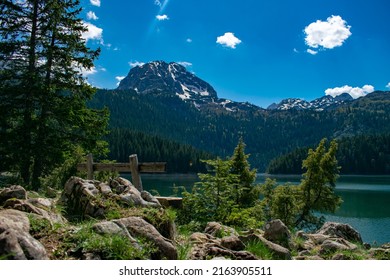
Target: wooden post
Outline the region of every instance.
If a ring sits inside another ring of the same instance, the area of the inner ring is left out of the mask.
[[[92,154],[88,154],[86,160],[87,177],[88,180],[92,180],[94,179],[94,175],[93,172],[94,174],[93,162],[93,158]]]
[[[143,191],[142,181],[140,176],[138,162],[138,158],[136,154],[134,154],[129,156],[130,166],[132,177],[132,182],[136,188],[140,191]]]

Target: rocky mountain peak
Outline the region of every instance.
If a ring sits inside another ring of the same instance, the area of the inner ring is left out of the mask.
[[[121,81],[118,87],[119,90],[132,89],[140,94],[159,93],[163,93],[174,94],[183,100],[196,100],[203,97],[212,98],[217,98],[217,94],[211,85],[196,76],[187,70],[184,66],[174,62],[169,63],[162,61],[154,61],[132,68],[126,78]]]

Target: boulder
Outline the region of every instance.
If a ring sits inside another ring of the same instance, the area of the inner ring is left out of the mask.
[[[0,192],[0,205],[2,205],[9,199],[15,198],[16,199],[27,199],[27,191],[22,187],[18,185],[14,185],[4,189]]]
[[[103,217],[107,211],[110,203],[106,203],[109,199],[122,202],[123,205],[129,206],[154,207],[158,208],[161,207],[159,202],[149,194],[145,193],[144,196],[148,201],[144,199],[139,191],[132,185],[130,181],[120,177],[110,181],[110,185],[92,180],[86,180],[76,177],[72,177],[67,182],[61,197],[61,203],[66,205],[68,214],[73,215],[97,218]]]
[[[29,230],[30,226],[29,221],[25,213],[12,209],[0,210],[0,256],[7,259],[24,260],[44,260],[48,259],[47,253],[43,245],[35,239],[29,234]]]
[[[325,235],[328,235],[332,237],[341,238],[351,242],[356,243],[363,244],[363,242],[360,233],[358,232],[348,224],[344,224],[331,222],[326,222],[317,233]]]
[[[240,240],[244,242],[245,243],[251,241],[261,242],[267,249],[271,252],[275,259],[290,260],[291,260],[291,253],[288,248],[283,247],[280,245],[272,242],[266,239],[262,236],[258,234],[248,234],[250,235],[243,236],[239,236]]]
[[[15,199],[8,199],[4,205],[4,208],[12,209],[17,210],[35,215],[39,217],[48,220],[52,224],[57,223],[61,224],[66,222],[66,221],[61,214],[56,213],[47,207],[51,205],[51,203],[49,200],[41,198],[36,198],[32,199],[25,200]]]
[[[233,235],[237,236],[239,235],[235,229],[228,227],[216,222],[209,222],[206,226],[205,230],[204,232],[213,236],[216,237],[232,236]]]
[[[281,220],[277,219],[278,220],[273,220],[269,222],[265,225],[264,238],[272,242],[280,245],[284,247],[290,247],[289,244],[291,236],[290,232],[283,222]]]
[[[92,180],[84,180],[80,178],[76,177],[71,177],[65,185],[64,190],[61,197],[61,201],[67,208],[67,212],[70,216],[75,215],[85,217],[104,217],[105,209],[104,205],[99,204],[96,197],[100,192],[98,188],[94,185],[100,183]]]
[[[328,240],[330,239],[326,240],[321,244],[320,254],[332,253],[338,251],[349,250],[350,248],[344,244],[341,243],[333,240]]]
[[[178,256],[177,251],[172,242],[172,241],[164,237],[157,231],[155,227],[139,217],[129,217],[111,221],[122,228],[126,228],[130,235],[134,237],[142,237],[154,243],[158,250],[159,258],[164,258],[172,260],[176,260]]]
[[[229,237],[224,237],[222,238],[220,243],[222,247],[235,251],[240,251],[245,249],[245,246],[243,242],[236,236],[227,236]]]
[[[161,206],[161,205],[157,198],[156,198],[148,192],[146,191],[142,191],[141,194],[141,196],[145,201],[150,202],[156,205],[157,206]]]
[[[258,258],[250,252],[244,251],[240,251],[243,249],[243,245],[241,241],[235,236],[231,236],[220,239],[206,233],[193,233],[190,237],[191,248],[188,259],[193,260],[221,259],[246,260],[257,260]]]
[[[369,254],[373,259],[384,260],[389,260],[390,258],[390,249],[380,248],[373,248],[369,250]]]
[[[38,198],[31,198],[27,199],[27,203],[28,203],[34,206],[45,210],[49,210],[53,208],[53,201],[49,199],[45,198],[40,198],[40,197]]]
[[[113,221],[104,221],[102,222],[96,223],[92,228],[96,233],[104,235],[106,234],[109,235],[120,235],[124,237],[125,238],[129,239],[135,248],[140,248],[140,247],[137,242],[130,234],[126,228],[124,227],[119,223],[119,224]]]

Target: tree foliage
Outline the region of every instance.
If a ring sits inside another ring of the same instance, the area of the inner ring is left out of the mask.
[[[243,227],[258,225],[262,219],[262,214],[261,207],[256,203],[258,200],[258,193],[254,184],[255,178],[255,170],[250,170],[250,166],[247,160],[249,156],[244,153],[245,144],[241,139],[234,152],[232,157],[225,160],[219,159],[205,161],[209,167],[209,173],[199,174],[200,182],[195,184],[191,193],[187,192],[183,192],[183,210],[181,213],[181,221],[187,223],[194,220],[203,225],[209,221],[216,221],[231,225]]]
[[[316,149],[310,149],[302,163],[302,169],[307,170],[304,174],[301,182],[298,186],[286,185],[277,186],[276,181],[268,179],[261,187],[261,192],[263,196],[262,204],[266,219],[280,219],[288,226],[292,228],[294,227],[310,229],[319,227],[323,221],[323,217],[319,217],[319,213],[334,213],[342,201],[335,193],[335,186],[339,171],[338,162],[336,158],[337,146],[336,141],[332,141],[328,147],[326,139],[322,139]]]
[[[236,187],[236,204],[242,207],[247,207],[253,205],[257,199],[258,193],[256,193],[256,187],[255,189],[254,184],[256,177],[256,169],[250,169],[250,165],[248,161],[249,155],[245,154],[245,144],[242,138],[240,138],[239,142],[235,149],[231,158],[232,165],[231,170],[232,174],[238,175],[238,183]]]
[[[94,149],[103,150],[105,145],[99,139],[105,131],[108,114],[107,110],[88,109],[85,102],[93,97],[94,89],[86,83],[81,73],[83,69],[90,69],[99,53],[88,48],[81,34],[87,30],[79,16],[81,11],[78,0],[28,0],[24,1],[6,0],[0,2],[0,103],[2,114],[0,122],[1,144],[1,158],[4,162],[2,168],[13,168],[20,173],[25,184],[32,184],[36,189],[39,185],[39,178],[64,160],[65,155],[79,145],[90,151]]]
[[[338,178],[339,169],[336,157],[337,145],[336,141],[332,141],[328,149],[326,147],[326,139],[323,139],[315,150],[310,149],[308,153],[308,157],[303,161],[302,166],[306,171],[303,175],[302,181],[300,185],[302,194],[301,200],[303,205],[300,215],[296,222],[296,226],[305,226],[305,222],[315,223],[317,219],[313,214],[313,211],[334,213],[337,208],[341,203],[341,198],[336,195],[334,191],[337,178]]]

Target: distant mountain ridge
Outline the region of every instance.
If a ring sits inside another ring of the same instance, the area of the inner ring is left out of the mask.
[[[271,110],[288,110],[292,109],[301,110],[310,109],[320,111],[327,109],[336,107],[343,104],[348,103],[354,100],[352,96],[348,93],[344,93],[340,95],[335,97],[329,96],[329,95],[321,97],[309,102],[299,98],[290,98],[282,100],[279,104],[273,103],[266,109]]]
[[[244,111],[256,111],[264,109],[248,102],[236,102],[228,99],[220,98],[214,88],[208,83],[189,71],[182,65],[175,62],[153,61],[132,68],[124,79],[120,83],[117,90],[133,90],[142,95],[147,94],[159,95],[162,94],[176,96],[185,102],[191,104],[198,109],[205,109],[222,110],[231,112]],[[278,103],[274,103],[267,107],[266,110],[277,110],[281,111],[290,110],[314,110],[319,111],[336,108],[341,105],[355,101],[349,93],[344,93],[335,97],[327,95],[316,99],[312,101],[308,101],[298,98],[287,98]]]

